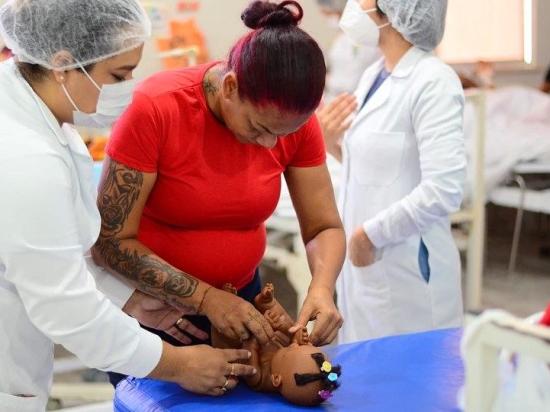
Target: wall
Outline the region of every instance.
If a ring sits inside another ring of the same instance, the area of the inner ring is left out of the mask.
[[[232,44],[247,30],[240,19],[240,15],[250,0],[201,0],[202,5],[196,17],[206,36],[210,53],[213,59],[223,59],[227,54]],[[497,73],[496,80],[497,85],[523,84],[535,87],[540,83],[550,62],[550,0],[536,0],[536,62],[536,68],[511,70]],[[315,0],[300,0],[306,14],[301,27],[313,36],[319,43],[324,50],[328,50],[335,35],[336,31],[328,26],[320,13]],[[162,69],[161,62],[156,56],[156,51],[151,42],[146,47],[143,64],[136,73],[137,77],[143,77]],[[165,3],[175,5],[178,0],[153,0]]]
[[[540,84],[550,64],[550,0],[536,0],[536,10],[535,34],[536,50],[535,60],[536,68],[533,70],[519,70],[500,73],[496,76],[496,82],[498,86],[514,84],[521,84],[535,87]]]
[[[241,14],[249,3],[249,0],[201,0],[201,7],[196,16],[199,25],[202,29],[206,37],[211,59],[224,59],[235,41],[248,30],[239,18]],[[328,49],[336,32],[334,29],[329,29],[314,0],[300,0],[300,4],[303,6],[305,17],[300,27],[304,29],[316,39],[324,50]],[[161,69],[161,61],[156,57],[157,53],[151,41],[146,45],[143,61],[140,68],[136,71],[136,77],[141,78]],[[174,5],[174,10],[177,0],[153,0]]]

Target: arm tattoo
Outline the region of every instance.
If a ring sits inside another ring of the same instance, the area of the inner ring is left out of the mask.
[[[98,199],[98,205],[102,218],[102,224],[101,233],[95,247],[104,260],[107,266],[133,281],[137,283],[140,290],[155,295],[172,304],[176,304],[180,307],[190,309],[176,299],[193,296],[199,282],[190,275],[178,270],[154,257],[123,246],[121,240],[117,239],[125,224],[138,198],[143,185],[143,173],[130,169],[111,161],[106,179]]]

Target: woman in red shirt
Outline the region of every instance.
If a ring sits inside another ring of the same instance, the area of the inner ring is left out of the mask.
[[[320,128],[314,113],[322,96],[326,71],[323,54],[315,41],[297,26],[303,15],[300,5],[293,0],[278,4],[256,0],[242,15],[243,22],[253,30],[238,41],[231,51],[227,61],[160,73],[146,80],[135,93],[133,103],[116,125],[108,146],[99,198],[103,222],[100,238],[94,249],[95,261],[130,280],[138,289],[191,314],[203,315],[202,319],[188,317],[177,324],[185,330],[189,320],[208,331],[205,319],[230,338],[247,339],[251,334],[266,343],[274,332],[249,302],[260,288],[257,270],[265,251],[266,239],[265,223],[278,203],[282,174],[286,179],[299,220],[312,275],[312,281],[295,329],[316,318],[312,339],[317,346],[332,342],[343,321],[333,301],[335,283],[345,255],[345,239],[325,162],[325,149]],[[244,299],[219,290],[226,283],[233,283]]]

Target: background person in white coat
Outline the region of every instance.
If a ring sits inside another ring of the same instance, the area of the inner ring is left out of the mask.
[[[366,68],[382,57],[378,46],[370,46],[357,44],[341,31],[339,27],[339,21],[346,4],[346,0],[317,0],[317,3],[329,26],[338,30],[338,32],[326,56],[328,73],[325,90],[325,94],[323,98],[324,103],[329,103],[335,98],[344,93],[349,94],[354,92]]]
[[[447,5],[447,0],[349,0],[340,23],[345,33],[358,43],[379,45],[384,58],[367,69],[355,93],[356,103],[351,99],[338,101],[325,111],[321,117],[329,151],[342,161],[344,170],[342,179],[339,204],[349,242],[349,255],[337,284],[338,304],[345,321],[339,336],[341,343],[397,334],[460,326],[462,322],[461,273],[459,255],[451,234],[449,215],[458,209],[461,203],[466,166],[466,160],[463,137],[463,92],[458,78],[454,71],[430,53],[443,38]],[[359,108],[352,122],[347,119],[357,103]],[[349,127],[342,144],[338,143],[344,130]]]
[[[178,338],[174,325],[183,315],[138,293],[123,297],[116,293],[117,281],[108,274],[95,280],[86,265],[84,255],[96,241],[101,226],[92,176],[92,161],[81,138],[71,124],[91,126],[109,126],[130,102],[132,94],[132,72],[140,60],[144,41],[150,35],[150,23],[138,0],[12,0],[0,9],[0,33],[16,57],[0,65],[0,412],[35,412],[45,409],[52,377],[54,342],[63,345],[90,367],[119,372],[139,377],[147,376],[173,381],[192,391],[219,396],[236,385],[234,375],[253,374],[252,367],[234,362],[249,356],[248,351],[220,350],[205,346],[177,348],[161,342],[160,338],[140,328],[137,321],[126,315],[95,286],[113,292],[113,301],[151,326],[168,329]]]

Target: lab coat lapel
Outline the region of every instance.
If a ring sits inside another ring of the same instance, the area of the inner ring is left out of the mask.
[[[414,47],[410,48],[397,65],[391,74],[374,94],[366,104],[364,108],[358,113],[352,124],[351,129],[355,128],[371,113],[383,107],[390,101],[395,84],[395,79],[403,79],[410,76],[414,68],[423,56],[428,53]],[[357,95],[358,103],[361,105],[373,84],[377,76],[382,69],[384,61],[380,60],[377,64],[376,70],[369,71],[369,77],[364,78],[360,86]]]
[[[371,97],[364,107],[359,112],[352,126],[355,127],[363,121],[369,114],[382,107],[387,103],[391,95],[392,87],[392,80],[390,75],[384,82],[380,87]],[[363,98],[365,98],[368,91]],[[363,103],[361,101],[359,104]]]

